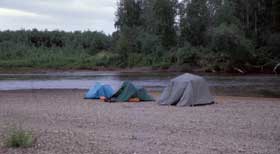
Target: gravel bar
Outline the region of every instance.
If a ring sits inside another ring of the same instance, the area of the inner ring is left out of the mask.
[[[83,100],[84,90],[30,90],[26,91],[0,91],[0,154],[241,154],[280,154],[280,99],[215,96],[217,103],[213,105],[194,107],[186,107],[182,108],[166,106],[159,106],[154,102],[130,103],[102,103],[95,100]],[[14,127],[21,127],[27,130],[31,130],[36,138],[34,146],[26,149],[13,149],[5,147],[3,143],[8,131]],[[156,98],[159,94],[153,94]]]

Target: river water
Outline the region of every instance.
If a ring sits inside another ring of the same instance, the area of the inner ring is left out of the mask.
[[[120,86],[123,81],[129,80],[139,86],[142,86],[148,89],[148,91],[156,91],[161,92],[171,79],[183,73],[174,73],[164,72],[160,73],[156,72],[149,72],[141,73],[133,72],[129,73],[113,72],[57,72],[55,73],[33,74],[0,74],[0,90],[16,90],[51,89],[87,89],[96,83],[99,82],[112,85],[113,88],[116,89]],[[211,90],[213,94],[218,95],[241,96],[253,96],[276,97],[280,97],[280,76],[272,75],[260,75],[240,76],[218,75],[202,75],[208,82]]]

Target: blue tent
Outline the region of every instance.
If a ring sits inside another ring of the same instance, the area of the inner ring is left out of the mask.
[[[86,99],[98,99],[102,96],[106,97],[107,98],[113,97],[112,96],[114,93],[114,91],[110,85],[103,85],[99,83],[96,84],[96,85],[89,89],[90,90],[86,93],[85,98]]]

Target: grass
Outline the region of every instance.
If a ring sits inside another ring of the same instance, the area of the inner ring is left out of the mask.
[[[56,49],[52,49],[48,50],[44,49],[37,49],[33,51],[26,52],[24,56],[19,56],[15,55],[12,57],[8,58],[1,55],[1,50],[0,53],[0,67],[4,69],[30,68],[48,68],[55,69],[59,68],[63,69],[64,68],[68,69],[77,68],[91,68],[99,66],[105,66],[114,65],[114,58],[115,60],[117,55],[110,52],[106,52],[104,51],[94,55],[89,55],[85,50],[81,50],[69,53],[67,51]]]
[[[10,129],[12,130],[8,133],[8,137],[6,139],[6,146],[12,148],[27,148],[32,146],[34,142],[34,138],[31,132],[29,131],[28,131],[21,129]]]

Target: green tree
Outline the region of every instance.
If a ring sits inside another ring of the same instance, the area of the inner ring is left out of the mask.
[[[156,0],[154,1],[153,10],[154,20],[153,20],[155,24],[154,25],[152,25],[156,27],[152,28],[156,35],[158,35],[161,41],[163,47],[170,48],[176,46],[176,39],[175,22],[175,18],[177,14],[177,10],[176,5],[177,7],[177,1],[175,0]]]
[[[207,5],[207,0],[185,0],[181,2],[180,7],[180,25],[181,35],[180,40],[181,40],[181,44],[183,44],[182,42],[190,42],[192,45],[197,46],[204,45],[205,43],[207,29],[209,24],[209,20],[210,14]]]
[[[121,32],[123,29],[124,28],[132,28],[141,26],[143,22],[141,19],[142,7],[142,0],[120,0],[117,7],[118,8],[117,11],[116,15],[117,19],[115,23],[115,25]]]

